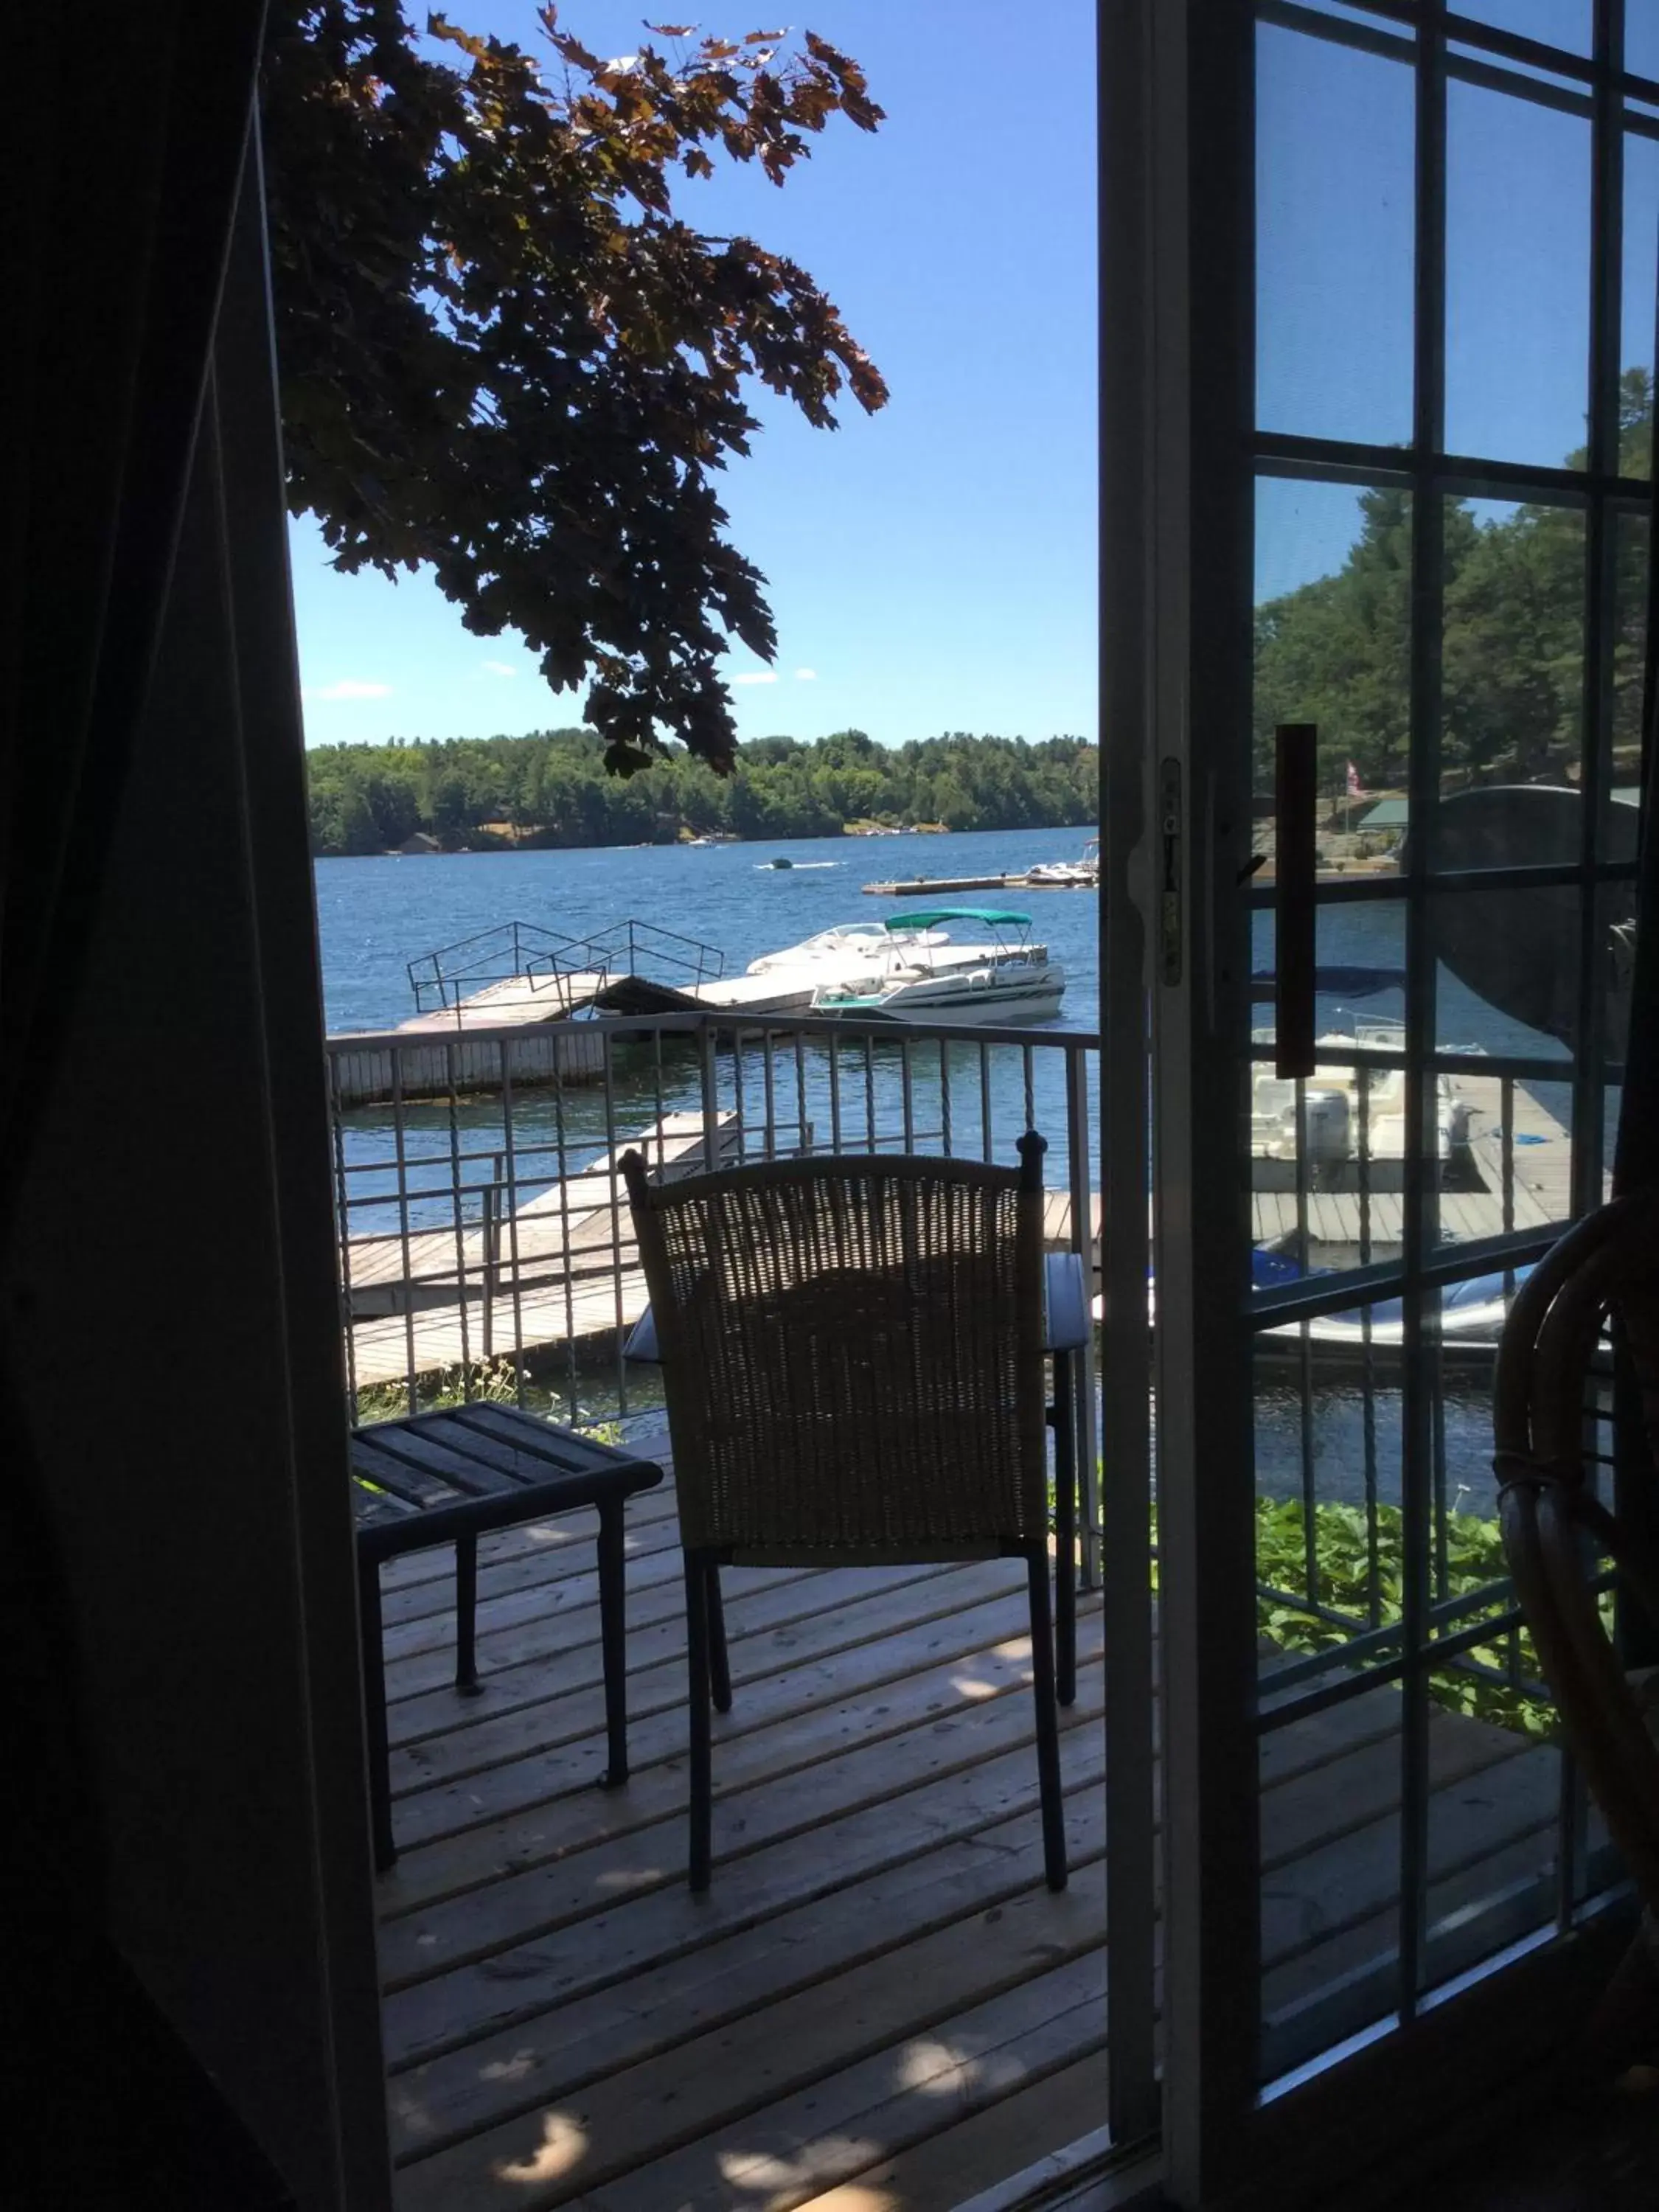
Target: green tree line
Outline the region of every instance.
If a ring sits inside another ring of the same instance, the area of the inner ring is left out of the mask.
[[[1477,783],[1576,779],[1583,746],[1587,548],[1585,511],[1570,505],[1517,503],[1498,513],[1450,497],[1444,501],[1442,764],[1446,789]],[[1271,787],[1273,729],[1281,720],[1317,723],[1322,789],[1340,793],[1351,761],[1368,790],[1404,787],[1410,732],[1412,495],[1383,487],[1360,495],[1361,529],[1343,567],[1255,610],[1255,771],[1259,791]],[[1639,746],[1647,559],[1646,516],[1634,513],[1616,517],[1613,660],[1615,754],[1632,758]],[[1644,368],[1626,370],[1620,388],[1620,474],[1645,478],[1650,466],[1652,379]],[[1566,465],[1583,467],[1582,452]]]
[[[1097,750],[1078,737],[1056,737],[1040,743],[957,732],[888,748],[853,729],[809,744],[781,735],[745,744],[731,775],[722,777],[682,748],[624,780],[605,773],[604,740],[579,727],[526,736],[317,747],[307,757],[313,852],[327,856],[382,853],[422,831],[449,848],[467,845],[592,846],[674,842],[684,832],[784,839],[838,834],[847,824],[867,820],[898,827],[934,822],[958,830],[1091,825],[1097,815]]]

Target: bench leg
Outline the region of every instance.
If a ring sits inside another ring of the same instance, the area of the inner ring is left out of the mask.
[[[389,1779],[389,1760],[379,1562],[360,1557],[358,1567],[359,1604],[365,1722],[374,1857],[376,1872],[386,1871],[398,1856],[392,1832]]]
[[[1066,1887],[1067,1870],[1064,1807],[1049,1605],[1048,1569],[1045,1546],[1027,1559],[1031,1623],[1036,1729],[1044,1863],[1048,1887],[1057,1892]]]
[[[719,1564],[711,1562],[706,1569],[708,1622],[709,1682],[714,1708],[724,1714],[732,1710],[732,1696],[727,1652]]]
[[[477,1557],[477,1535],[463,1534],[456,1539],[457,1687],[459,1691],[476,1693],[481,1689],[476,1665]]]
[[[690,1887],[694,1893],[707,1892],[710,1885],[712,1860],[712,1809],[711,1668],[709,1607],[710,1575],[705,1561],[689,1553],[684,1564],[688,1644],[690,1742]]]
[[[1075,1699],[1076,1603],[1076,1435],[1070,1354],[1063,1352],[1054,1354],[1054,1404],[1051,1413],[1055,1431],[1056,1531],[1055,1601],[1056,1698],[1060,1706],[1070,1706]]]
[[[598,1553],[602,1651],[607,1735],[607,1765],[603,1785],[614,1788],[627,1781],[629,1773],[626,1712],[625,1545],[623,1500],[617,1499],[600,1506]]]

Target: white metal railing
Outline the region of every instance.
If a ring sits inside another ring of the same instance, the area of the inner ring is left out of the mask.
[[[635,1146],[664,1172],[805,1153],[875,1151],[1013,1160],[1016,1138],[1032,1127],[1048,1138],[1045,1241],[1082,1254],[1091,1285],[1098,1283],[1098,1039],[1089,1032],[771,1015],[745,1024],[725,1012],[608,1018],[435,1036],[392,1031],[328,1040],[334,1178],[349,1382],[355,1419],[387,1418],[451,1398],[508,1397],[572,1419],[629,1421],[659,1405],[654,1372],[629,1366],[623,1347],[646,1296],[617,1163]],[[1097,1569],[1097,1390],[1093,1351],[1074,1364],[1086,1574]]]

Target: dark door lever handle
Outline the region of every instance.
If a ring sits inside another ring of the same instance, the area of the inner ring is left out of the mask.
[[[1304,722],[1278,725],[1275,734],[1276,897],[1276,1073],[1280,1078],[1307,1077],[1315,1066],[1316,884],[1316,726]]]

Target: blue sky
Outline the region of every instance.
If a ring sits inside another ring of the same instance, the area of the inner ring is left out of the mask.
[[[817,0],[797,19],[859,58],[890,119],[876,137],[832,127],[781,191],[746,172],[705,190],[696,216],[712,229],[744,229],[810,268],[886,375],[893,398],[873,419],[849,404],[836,434],[817,433],[762,394],[764,434],[723,483],[733,540],[766,574],[781,643],[775,683],[736,683],[738,733],[814,736],[853,725],[893,743],[952,728],[1042,737],[1095,729],[1095,290],[1092,26],[1087,0],[1030,0],[1013,16],[980,0]],[[313,525],[298,523],[291,539],[309,742],[523,731],[577,720],[580,693],[551,694],[518,639],[477,640],[427,580],[336,575]],[[633,52],[644,15],[726,31],[775,27],[791,14],[737,0],[677,14],[606,0],[566,0],[560,20],[600,52]],[[455,20],[532,43],[531,0],[451,0]],[[738,679],[764,672],[741,649],[731,665]]]
[[[1261,32],[1258,83],[1258,413],[1265,428],[1395,444],[1410,437],[1413,404],[1413,108],[1411,70],[1401,64],[1268,26]],[[1555,466],[1584,441],[1588,366],[1590,131],[1587,121],[1455,79],[1448,87],[1446,446],[1452,453]],[[1358,527],[1357,493],[1340,486],[1267,479],[1259,487],[1256,590],[1266,599],[1340,565]],[[1627,139],[1622,360],[1653,362],[1656,256],[1659,243],[1659,145]],[[1588,52],[1589,0],[1479,0],[1463,11],[1504,28]],[[1629,58],[1632,68],[1659,70],[1659,6],[1631,0]]]
[[[744,229],[811,268],[886,374],[894,397],[874,419],[848,407],[837,434],[816,433],[763,393],[757,451],[725,477],[732,538],[767,575],[781,645],[775,672],[738,650],[730,663],[739,736],[863,727],[888,744],[945,730],[1095,735],[1095,280],[1092,26],[1088,0],[1030,0],[1014,19],[987,0],[818,0],[805,22],[861,59],[890,119],[876,137],[832,128],[781,192],[750,172],[721,177],[684,204],[710,230]],[[1259,412],[1267,428],[1391,443],[1410,434],[1413,125],[1410,72],[1400,64],[1270,26],[1260,34]],[[1449,90],[1447,434],[1451,450],[1555,465],[1583,438],[1588,306],[1589,126],[1577,118],[1455,82]],[[518,638],[475,639],[426,578],[335,574],[313,525],[299,522],[291,535],[309,742],[464,735],[550,726],[578,719],[580,694],[551,694]],[[1257,595],[1267,598],[1340,566],[1357,526],[1356,494],[1345,487],[1265,481],[1258,503]],[[1652,361],[1659,146],[1628,141],[1624,360]],[[1467,11],[1509,29],[1577,45],[1588,38],[1589,0],[1468,0]],[[638,0],[567,0],[561,20],[600,52],[630,52],[641,35]],[[461,21],[536,42],[532,0],[454,0]],[[1659,74],[1659,0],[1632,0],[1632,66]],[[758,28],[765,14],[732,0],[707,29]]]

